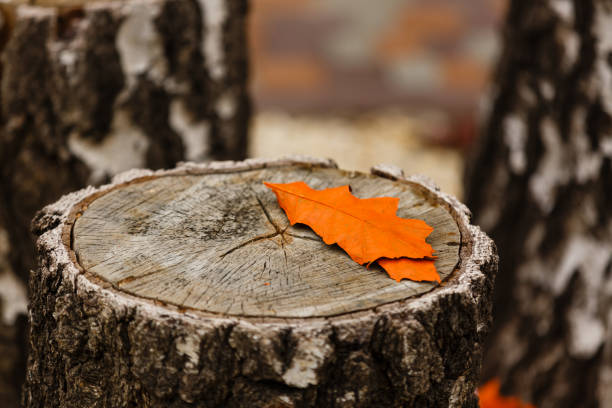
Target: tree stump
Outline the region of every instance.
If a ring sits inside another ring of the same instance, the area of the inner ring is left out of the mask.
[[[387,407],[420,406],[478,407],[474,390],[479,378],[482,345],[490,322],[490,304],[497,259],[494,243],[476,227],[469,224],[469,211],[455,199],[392,168],[376,167],[371,175],[338,170],[333,162],[310,159],[290,159],[273,161],[217,162],[205,165],[185,164],[169,171],[133,171],[117,177],[112,184],[67,195],[38,214],[33,224],[38,236],[39,266],[31,276],[31,347],[25,393],[25,406],[113,407],[117,406],[186,407]],[[305,181],[315,189],[350,184],[356,197],[400,196],[399,216],[423,219],[436,228],[428,239],[437,253],[436,263],[443,284],[392,280],[376,265],[368,269],[353,262],[339,247],[326,245],[307,226],[290,226],[273,193],[262,185],[263,180],[274,182]]]

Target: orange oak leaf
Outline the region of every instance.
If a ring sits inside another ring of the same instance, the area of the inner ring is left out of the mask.
[[[499,379],[495,378],[482,385],[478,390],[478,394],[480,402],[480,408],[536,408],[534,405],[522,402],[519,398],[511,396],[502,396],[500,393],[500,383]]]
[[[377,262],[388,274],[391,278],[399,282],[402,279],[407,279],[415,281],[435,281],[440,282],[440,277],[435,267],[433,260],[425,259],[418,259],[402,258],[396,259],[380,258]]]
[[[391,278],[399,282],[403,279],[408,279],[414,281],[441,281],[440,277],[435,267],[433,260],[425,259],[397,258],[398,259],[381,258],[376,261],[388,274]],[[379,212],[391,215],[395,215],[397,211],[397,204],[398,200],[391,200],[392,205],[387,205],[380,203],[376,208]]]
[[[304,181],[284,184],[263,183],[276,194],[280,206],[285,212],[291,224],[301,223],[309,226],[329,245],[336,243],[347,252],[354,261],[360,264],[369,264],[381,258],[390,258],[382,261],[387,267],[383,266],[394,279],[398,280],[412,276],[421,280],[440,280],[431,262],[415,263],[405,258],[433,258],[433,249],[424,239],[434,230],[422,220],[404,219],[396,216],[399,202],[398,198],[386,197],[359,199],[351,194],[348,186],[317,190],[311,189]]]

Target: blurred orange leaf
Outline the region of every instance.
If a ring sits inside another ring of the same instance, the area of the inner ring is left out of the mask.
[[[495,378],[482,385],[478,390],[478,394],[480,401],[480,408],[536,408],[534,405],[522,402],[519,398],[512,396],[503,396],[499,393],[500,389],[500,383],[499,379]]]

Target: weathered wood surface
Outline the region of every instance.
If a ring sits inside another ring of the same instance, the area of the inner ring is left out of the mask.
[[[476,227],[469,224],[467,209],[453,198],[382,166],[373,172],[378,176],[342,172],[330,161],[295,159],[275,161],[218,162],[207,165],[186,164],[168,172],[134,171],[118,177],[113,184],[68,195],[40,213],[34,223],[41,263],[31,279],[31,349],[25,397],[26,406],[89,406],[314,407],[431,406],[478,407],[474,391],[479,376],[481,349],[490,321],[490,299],[497,260],[494,244]],[[401,197],[399,215],[422,217],[441,232],[431,242],[439,252],[443,284],[394,282],[381,269],[356,266],[340,249],[326,246],[305,227],[289,227],[272,193],[260,184],[262,179],[279,182],[303,179],[318,188],[350,182],[356,196],[395,194]]]
[[[504,51],[494,82],[489,124],[478,145],[480,152],[472,159],[466,198],[477,223],[494,238],[499,247],[501,263],[494,305],[495,322],[484,364],[485,377],[499,376],[506,392],[521,396],[539,407],[612,407],[612,199],[612,9],[608,0],[545,1],[513,0],[504,29]]]
[[[437,257],[435,264],[442,278],[448,277],[459,261],[460,231],[452,215],[435,201],[429,200],[424,190],[410,184],[401,184],[374,176],[336,170],[286,167],[232,173],[157,177],[118,187],[88,203],[75,223],[73,233],[73,249],[83,269],[136,296],[155,299],[181,307],[234,315],[300,317],[324,316],[357,311],[428,291],[433,284],[408,281],[398,284],[391,279],[380,279],[385,273],[376,264],[367,269],[353,261],[337,246],[328,246],[306,226],[291,226],[272,192],[263,185],[263,181],[279,183],[302,180],[317,189],[349,185],[358,197],[394,196],[400,198],[399,217],[425,219],[436,228],[429,238]]]

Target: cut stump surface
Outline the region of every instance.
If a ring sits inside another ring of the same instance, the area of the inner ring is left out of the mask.
[[[435,228],[428,240],[436,252],[436,266],[443,278],[448,277],[458,263],[461,237],[457,223],[447,209],[428,197],[419,184],[393,181],[376,176],[331,169],[292,166],[283,168],[252,170],[215,174],[157,176],[135,180],[84,202],[78,210],[73,229],[73,247],[80,265],[86,271],[111,283],[114,287],[140,297],[154,299],[181,307],[231,315],[299,317],[327,316],[370,308],[423,293],[432,289],[434,284],[405,281],[400,284],[389,278],[379,266],[367,268],[352,261],[341,248],[327,245],[307,227],[300,225],[291,226],[273,193],[263,185],[263,181],[278,183],[304,181],[316,190],[350,184],[354,194],[361,198],[391,196],[400,198],[399,217],[423,219]]]
[[[32,354],[30,358],[26,402],[33,405],[57,406],[70,403],[83,406],[95,396],[100,406],[114,406],[117,401],[154,406],[204,406],[300,407],[403,406],[421,401],[429,406],[477,407],[474,390],[479,374],[482,343],[489,325],[491,287],[498,262],[493,244],[479,229],[470,225],[466,207],[417,178],[406,179],[396,170],[379,167],[369,175],[338,170],[333,162],[310,159],[290,159],[274,161],[219,162],[206,165],[186,164],[168,172],[132,171],[117,178],[110,186],[73,193],[41,212],[35,220],[41,263],[32,280]],[[398,217],[422,219],[435,228],[428,241],[434,249],[442,284],[391,280],[380,267],[357,265],[340,247],[327,245],[306,226],[291,226],[273,194],[261,182],[281,183],[301,180],[318,189],[350,184],[353,194],[361,198],[387,196],[400,197]],[[49,378],[60,378],[55,386],[44,382]],[[81,386],[91,380],[93,389]]]

